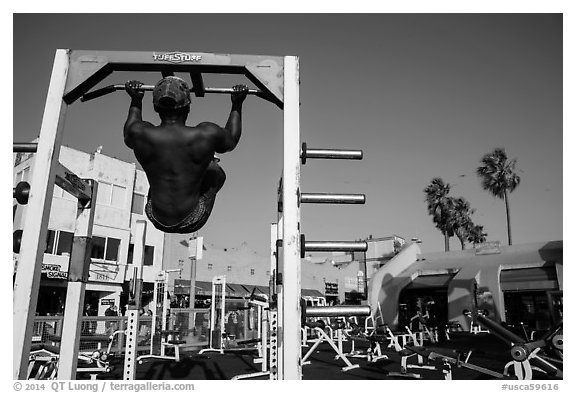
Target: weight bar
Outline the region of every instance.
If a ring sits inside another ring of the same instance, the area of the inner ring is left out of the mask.
[[[364,204],[366,200],[365,194],[338,194],[316,193],[301,193],[300,198],[300,203],[307,203],[330,204]]]
[[[368,247],[368,243],[365,241],[307,241],[304,234],[301,234],[301,258],[304,258],[306,252],[363,252],[367,251]]]
[[[310,158],[313,159],[337,159],[356,160],[360,160],[363,158],[363,154],[362,150],[349,150],[327,149],[309,149],[306,143],[302,143],[301,152],[301,160],[302,164],[306,164],[306,160]]]

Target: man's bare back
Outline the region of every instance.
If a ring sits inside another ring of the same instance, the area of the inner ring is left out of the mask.
[[[214,160],[214,153],[224,153],[235,149],[241,135],[241,124],[242,104],[246,96],[247,88],[241,85],[234,87],[236,92],[231,95],[232,106],[226,126],[222,128],[216,124],[205,122],[189,128],[185,124],[189,110],[189,89],[184,81],[175,77],[163,78],[156,86],[153,95],[154,106],[161,119],[161,123],[158,127],[141,119],[143,91],[137,90],[141,83],[137,81],[131,81],[126,84],[126,90],[132,99],[126,123],[124,127],[124,137],[126,145],[134,150],[135,156],[146,173],[150,185],[149,198],[146,211],[149,218],[157,228],[166,232],[190,233],[199,229],[203,226],[210,215],[216,194],[225,182],[225,173]]]

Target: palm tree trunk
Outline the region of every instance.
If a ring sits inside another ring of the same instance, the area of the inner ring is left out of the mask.
[[[509,202],[508,197],[508,192],[506,188],[504,191],[504,198],[506,210],[507,225],[508,239],[508,245],[512,245],[511,229],[510,214]]]
[[[445,252],[448,252],[449,250],[449,237],[447,232],[444,232],[445,248]]]

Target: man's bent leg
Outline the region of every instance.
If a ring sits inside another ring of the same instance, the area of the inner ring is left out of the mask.
[[[221,189],[224,184],[226,179],[226,175],[223,169],[213,160],[209,165],[206,172],[201,188],[201,194],[210,196],[214,195]]]

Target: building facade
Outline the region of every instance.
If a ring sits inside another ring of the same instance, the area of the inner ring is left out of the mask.
[[[80,177],[94,179],[98,182],[98,188],[92,237],[92,248],[89,280],[86,286],[85,304],[91,304],[92,315],[103,315],[105,310],[112,304],[118,306],[120,311],[126,303],[129,282],[133,275],[132,263],[135,221],[146,220],[144,263],[142,275],[145,285],[148,289],[161,269],[164,244],[164,234],[154,228],[144,215],[144,206],[149,185],[144,173],[136,168],[135,164],[121,161],[96,152],[89,154],[62,145],[59,158],[60,163]],[[66,295],[68,267],[77,210],[77,202],[75,198],[55,185],[51,205],[47,237],[42,268],[42,275],[37,310],[38,315],[53,315],[62,313]],[[18,153],[14,161],[14,184],[30,179],[30,172],[34,167],[34,154]],[[19,205],[14,201],[14,212],[13,229],[26,229],[22,227],[26,214],[26,205]],[[14,254],[15,268],[17,268],[18,254]]]
[[[457,322],[466,329],[470,327],[470,320],[463,315],[464,310],[486,310],[490,318],[514,326],[522,325],[537,332],[546,330],[563,319],[563,241],[553,241],[521,245],[503,246],[496,242],[488,243],[474,249],[432,253],[422,253],[417,243],[410,244],[380,269],[372,278],[368,299],[374,314],[393,327],[400,328],[418,312],[428,312],[438,323]]]

